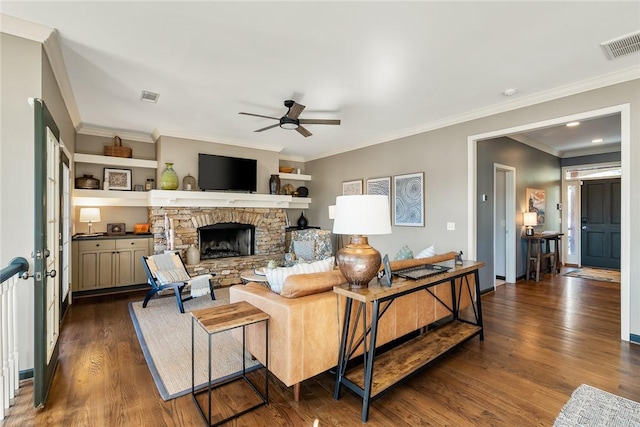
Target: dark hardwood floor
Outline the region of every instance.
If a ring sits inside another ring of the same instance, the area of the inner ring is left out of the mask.
[[[620,301],[619,284],[547,275],[539,283],[522,281],[515,285],[507,284],[482,297],[486,341],[475,338],[372,403],[368,426],[430,425],[439,426],[550,426],[574,389],[585,383],[640,402],[640,346],[620,341]],[[5,426],[172,426],[205,425],[189,395],[165,402],[159,396],[141,351],[127,308],[128,301],[143,299],[143,293],[86,299],[73,304],[65,320],[60,341],[60,360],[46,408],[39,410],[32,409],[31,386],[26,384],[4,422]],[[340,401],[333,401],[334,377],[327,372],[303,382],[301,402],[294,402],[292,391],[274,379],[270,387],[270,403],[228,424],[232,426],[311,426],[317,417],[320,426],[360,426],[361,401],[351,392],[343,391]],[[176,361],[176,367],[188,373],[190,361]]]

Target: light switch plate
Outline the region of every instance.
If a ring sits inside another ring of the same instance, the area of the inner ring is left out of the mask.
[[[453,222],[447,222],[447,230],[450,231],[454,231],[455,229],[455,223]]]

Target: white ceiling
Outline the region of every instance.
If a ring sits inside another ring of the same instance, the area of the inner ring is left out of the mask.
[[[611,61],[602,52],[600,43],[640,30],[640,1],[569,2],[366,2],[267,2],[197,2],[1,1],[1,13],[56,29],[77,110],[76,126],[80,131],[97,128],[148,134],[171,135],[280,151],[283,157],[313,159],[576,92],[640,77],[640,51]],[[592,133],[602,134],[607,142],[620,143],[620,129],[607,120],[600,126],[596,127],[578,138],[570,138],[565,128],[532,132],[521,138],[548,144],[559,153],[591,146]],[[294,131],[277,128],[258,133],[252,131],[276,123],[271,120],[237,114],[242,111],[280,118],[286,111],[282,102],[289,98],[307,106],[300,118],[342,119],[341,126],[307,125],[313,136],[306,138]],[[142,89],[161,94],[157,105],[139,101]],[[501,95],[506,88],[517,88],[518,92],[509,98]],[[7,30],[9,18],[4,18],[3,32],[21,33]]]

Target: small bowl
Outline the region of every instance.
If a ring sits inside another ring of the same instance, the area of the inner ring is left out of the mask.
[[[284,173],[292,173],[295,169],[296,168],[290,167],[281,167],[283,166],[279,167],[279,172]]]

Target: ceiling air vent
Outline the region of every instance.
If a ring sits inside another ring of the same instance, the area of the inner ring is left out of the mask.
[[[612,60],[631,53],[640,51],[640,31],[635,32],[600,44],[603,50],[608,59]]]
[[[141,101],[143,101],[153,103],[157,103],[160,94],[152,92],[143,90],[141,96]]]

